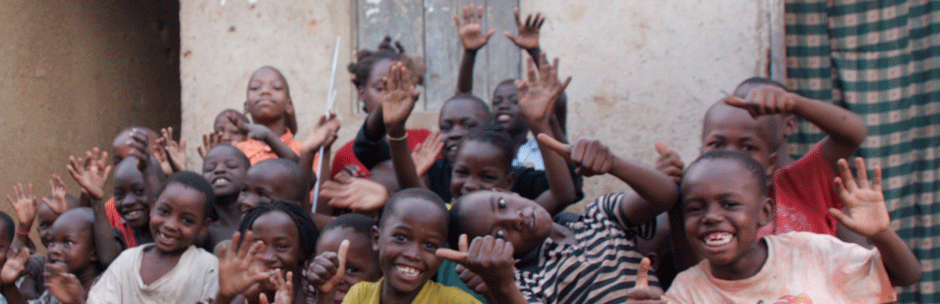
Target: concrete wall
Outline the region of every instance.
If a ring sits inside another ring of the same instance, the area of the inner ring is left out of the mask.
[[[10,186],[17,182],[34,183],[37,195],[46,196],[49,192],[48,181],[52,173],[59,174],[67,182],[69,193],[78,196],[79,189],[65,170],[68,154],[78,155],[93,146],[109,149],[113,137],[118,131],[133,124],[150,127],[179,126],[178,13],[177,3],[170,1],[39,1],[15,0],[0,4],[0,127],[0,152],[0,196],[13,193]],[[0,209],[11,214],[11,209],[5,200],[0,205]]]
[[[745,1],[662,0],[658,1],[601,1],[520,0],[522,14],[539,11],[548,16],[543,31],[543,48],[551,57],[561,57],[561,74],[575,77],[569,89],[569,128],[572,139],[591,137],[603,139],[621,156],[636,158],[650,164],[655,160],[654,141],[662,140],[689,161],[696,155],[703,111],[746,77],[768,74],[770,42],[770,16],[780,13],[779,0]],[[223,108],[241,109],[248,78],[255,68],[267,64],[279,67],[286,75],[299,116],[300,136],[304,136],[324,107],[334,40],[337,35],[342,37],[341,67],[348,63],[354,47],[356,16],[352,1],[185,1],[181,7],[182,47],[183,136],[191,142],[197,142],[202,133],[211,130],[212,118]],[[340,142],[351,139],[364,118],[352,111],[355,100],[347,71],[339,70],[337,84],[340,91],[336,107],[346,118]],[[589,198],[606,192],[624,189],[623,184],[610,177],[597,177],[586,180],[585,189]],[[436,130],[436,114],[419,110],[411,124]],[[487,73],[479,65],[476,73]],[[498,33],[492,39],[506,39]]]

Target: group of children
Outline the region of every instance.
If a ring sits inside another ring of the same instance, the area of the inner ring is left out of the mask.
[[[81,187],[80,198],[69,196],[57,175],[50,180],[51,195],[38,201],[31,186],[15,185],[10,199],[16,219],[0,212],[0,292],[8,303],[723,303],[894,302],[894,286],[908,286],[920,280],[920,263],[892,229],[881,190],[881,170],[875,166],[870,181],[864,160],[848,161],[868,134],[860,117],[842,108],[789,93],[784,86],[764,78],[747,79],[728,97],[715,103],[704,115],[700,157],[686,166],[676,153],[657,142],[660,157],[654,167],[618,156],[599,140],[567,141],[564,91],[571,79],[558,78],[558,59],[550,63],[538,45],[542,15],[521,19],[516,9],[518,35],[505,35],[529,55],[526,80],[506,80],[495,88],[490,104],[470,93],[475,55],[494,33],[482,31],[482,8],[469,5],[455,17],[465,54],[459,70],[457,93],[440,108],[439,132],[404,128],[415,103],[424,68],[399,45],[386,38],[375,51],[361,50],[349,68],[367,116],[356,138],[329,157],[340,123],[334,112],[320,117],[306,139],[296,140],[297,122],[286,78],[276,69],[266,66],[255,71],[248,84],[244,112],[226,109],[215,118],[213,131],[202,136],[202,175],[187,170],[186,142],[174,142],[171,129],[157,131],[132,126],[116,135],[110,153],[96,148],[69,160],[67,170]],[[583,215],[563,211],[583,198],[581,178],[611,173],[633,190],[608,194],[587,203]],[[798,116],[812,122],[829,135],[805,156],[793,160],[784,149]],[[37,254],[29,235],[34,221],[47,255]],[[113,181],[113,199],[104,197],[107,180]],[[325,154],[321,172],[315,172],[321,146]]]

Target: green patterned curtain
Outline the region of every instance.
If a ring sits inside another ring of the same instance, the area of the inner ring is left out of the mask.
[[[892,226],[912,248],[922,264],[923,278],[920,283],[908,288],[898,289],[900,303],[940,303],[940,181],[940,70],[940,0],[855,1],[843,0],[785,0],[787,68],[788,86],[801,95],[841,105],[861,115],[869,127],[869,135],[859,152],[859,156],[865,157],[869,166],[879,165],[883,168],[885,193],[892,220]],[[818,129],[803,121],[800,134],[791,139],[791,153],[802,154],[823,137]]]

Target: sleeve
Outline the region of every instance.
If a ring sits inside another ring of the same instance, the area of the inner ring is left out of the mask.
[[[126,251],[117,257],[100,277],[97,282],[93,285],[88,293],[86,302],[90,304],[116,304],[120,303],[122,286],[121,285],[121,280],[119,276],[119,272],[123,271],[123,267],[127,266],[128,256]]]
[[[812,239],[807,243],[819,251],[816,255],[820,257],[828,257],[830,263],[824,264],[832,267],[827,270],[831,277],[830,284],[837,290],[843,290],[843,294],[852,302],[870,302],[874,299],[878,299],[879,303],[892,302],[896,300],[896,294],[883,263],[881,255],[877,249],[868,249],[858,245],[842,242],[833,236],[807,233],[800,234]]]
[[[622,228],[627,235],[627,238],[639,237],[646,240],[650,240],[655,236],[657,227],[657,222],[656,218],[638,225],[625,218],[621,211],[621,206],[629,195],[622,193],[610,193],[596,199],[592,205],[588,206],[588,210],[586,213],[590,214],[593,208],[597,208],[596,212],[602,213],[604,217],[608,218]]]
[[[367,169],[371,170],[374,166],[383,161],[391,159],[390,150],[387,141],[386,143],[382,137],[377,140],[368,139],[365,133],[366,122],[364,121],[362,126],[359,130],[353,144],[353,150],[356,157]]]
[[[546,303],[546,302],[538,297],[534,294],[533,294],[531,290],[525,287],[519,286],[519,289],[525,299],[526,299],[527,303],[536,303],[540,304],[542,303]]]
[[[217,296],[219,288],[219,272],[218,268],[219,262],[217,258],[212,254],[201,249],[198,249],[203,257],[201,262],[206,265],[206,272],[202,289],[203,293],[200,299],[213,299]]]
[[[512,169],[515,176],[515,182],[511,191],[519,194],[524,197],[534,200],[544,192],[551,189],[545,171],[521,166],[514,166]],[[574,183],[576,194],[576,202],[584,198],[584,194],[582,190],[583,186],[583,177],[574,173],[574,168],[569,165],[568,170],[572,177]]]

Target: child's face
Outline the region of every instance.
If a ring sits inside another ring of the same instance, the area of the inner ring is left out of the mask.
[[[294,191],[291,187],[292,183],[284,182],[285,174],[278,174],[269,170],[265,170],[257,167],[253,167],[248,170],[245,180],[245,185],[239,195],[237,202],[239,210],[244,213],[253,207],[261,203],[267,202],[274,198],[292,201],[296,200]]]
[[[232,144],[243,141],[247,138],[244,133],[240,132],[236,125],[231,122],[227,115],[222,115],[217,117],[214,125],[214,131],[221,134],[221,142],[226,143]]]
[[[319,237],[316,252],[317,255],[328,251],[337,252],[340,244],[343,240],[350,240],[350,245],[346,259],[346,270],[344,279],[337,285],[333,293],[332,297],[335,303],[341,303],[345,295],[352,286],[359,282],[363,281],[374,282],[381,278],[382,274],[378,264],[378,259],[377,252],[373,250],[370,236],[362,234],[351,228],[335,228],[323,232]]]
[[[299,274],[300,255],[299,232],[296,225],[290,216],[280,211],[275,211],[266,213],[258,217],[254,222],[251,227],[254,237],[251,242],[263,241],[264,246],[261,252],[260,261],[265,270],[281,269],[284,271],[292,271],[295,275]],[[276,290],[276,286],[272,285],[269,280],[265,280],[263,284],[265,290]]]
[[[358,90],[359,98],[364,104],[363,109],[366,113],[370,113],[381,104],[381,95],[384,89],[383,79],[385,78],[391,66],[398,61],[388,59],[382,59],[374,64],[370,73],[366,86]]]
[[[37,210],[37,231],[41,241],[44,247],[49,248],[49,243],[52,238],[52,234],[51,229],[53,224],[59,216],[59,215],[53,212],[46,203],[40,203],[40,204]]]
[[[447,103],[442,107],[439,119],[439,127],[441,136],[444,138],[444,146],[442,152],[446,160],[452,163],[456,159],[457,151],[460,141],[470,128],[476,127],[486,121],[485,112],[478,108],[479,106],[475,102],[459,100],[454,100]]]
[[[474,191],[484,189],[499,189],[508,190],[513,186],[514,176],[503,160],[505,151],[491,144],[477,141],[464,141],[460,146],[458,155],[454,161],[451,180],[451,194],[454,199]]]
[[[12,240],[9,236],[10,229],[15,229],[15,228],[4,223],[0,223],[0,263],[5,263],[10,247]]]
[[[479,236],[491,235],[498,238],[502,238],[514,245],[516,255],[522,254],[541,244],[550,235],[553,224],[551,214],[537,203],[510,192],[484,190],[471,193],[461,199],[460,225],[462,229],[461,233],[466,233],[470,239]]]
[[[715,266],[723,266],[747,260],[748,255],[754,251],[758,227],[765,225],[769,222],[773,206],[772,201],[761,193],[762,185],[758,185],[752,174],[736,161],[725,159],[701,160],[684,174],[681,187],[682,198],[681,205],[686,236],[694,249],[701,254]]]
[[[288,111],[292,111],[292,104],[290,99],[286,80],[278,71],[267,67],[263,67],[254,72],[249,82],[245,107],[246,112],[250,113],[253,119],[258,120],[263,120],[276,119],[284,116]]]
[[[750,156],[762,164],[767,170],[768,177],[775,171],[777,147],[773,146],[771,139],[773,135],[770,124],[775,123],[773,119],[766,117],[753,118],[744,110],[722,105],[714,108],[708,116],[703,126],[702,146],[699,152],[703,154],[715,150],[728,150],[740,152]]]
[[[153,200],[153,196],[142,172],[137,169],[134,165],[119,165],[114,177],[114,183],[115,187],[114,191],[115,205],[116,209],[129,226],[136,228],[146,227],[149,221],[150,207]]]
[[[521,116],[518,104],[518,91],[514,84],[504,84],[496,87],[494,91],[492,102],[492,111],[496,122],[502,126],[512,134],[515,134],[520,131],[524,131],[526,128],[525,122]]]
[[[49,263],[53,263],[60,262],[66,264],[68,272],[73,273],[78,273],[90,266],[95,267],[91,264],[97,259],[94,243],[93,224],[81,221],[75,217],[70,217],[67,215],[60,220],[57,220],[50,229],[52,234],[51,241],[48,246],[48,255]]]
[[[207,219],[205,212],[206,197],[200,191],[175,183],[170,183],[158,198],[150,215],[150,227],[157,249],[165,253],[181,253],[194,243],[196,237],[205,231],[211,221]]]
[[[435,255],[437,249],[443,247],[446,242],[447,214],[432,205],[433,203],[417,198],[407,198],[395,204],[395,210],[390,213],[379,228],[373,228],[373,248],[379,252],[379,264],[385,277],[383,288],[387,287],[392,289],[395,293],[406,297],[415,295],[422,287],[426,281],[435,275],[443,260]]]
[[[234,147],[222,145],[210,150],[203,163],[203,175],[212,185],[214,191],[217,196],[225,196],[238,195],[244,186],[246,173],[250,164],[236,154],[239,152]]]

